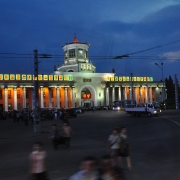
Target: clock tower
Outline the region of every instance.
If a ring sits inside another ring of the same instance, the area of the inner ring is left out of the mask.
[[[64,51],[64,60],[62,66],[57,67],[57,71],[66,72],[88,72],[88,73],[92,72],[94,73],[96,69],[96,67],[89,61],[88,56],[88,50],[90,46],[89,44],[85,43],[79,42],[75,33],[74,38],[74,39],[71,43],[67,43],[62,47]]]

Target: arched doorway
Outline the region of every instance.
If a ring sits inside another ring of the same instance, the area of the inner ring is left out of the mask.
[[[86,108],[91,107],[92,107],[96,105],[96,100],[95,102],[96,96],[94,87],[88,86],[84,86],[80,88],[82,89],[80,91],[81,95],[81,103],[80,103],[82,107],[88,107]]]

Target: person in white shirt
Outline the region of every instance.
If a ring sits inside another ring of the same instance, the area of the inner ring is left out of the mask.
[[[109,136],[108,141],[108,151],[110,154],[113,161],[114,165],[118,165],[119,163],[119,157],[118,159],[119,155],[120,140],[118,128],[114,128],[112,131],[112,134]]]
[[[30,173],[31,179],[36,180],[46,180],[48,179],[47,176],[45,161],[46,161],[47,154],[44,150],[43,152],[42,145],[42,143],[40,142],[36,142],[35,144],[34,142],[33,149],[32,153],[29,155],[30,165]]]

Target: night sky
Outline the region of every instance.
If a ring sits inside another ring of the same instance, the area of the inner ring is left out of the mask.
[[[39,58],[39,73],[48,74],[52,74],[54,65],[62,64],[63,60],[63,51],[62,46],[73,41],[74,33],[79,41],[90,44],[89,53],[89,59],[97,67],[96,72],[109,73],[114,68],[117,75],[130,75],[131,72],[135,76],[152,76],[158,81],[162,78],[161,69],[156,66],[155,63],[161,64],[163,61],[164,78],[170,75],[174,78],[174,74],[178,74],[178,79],[180,79],[179,66],[180,68],[180,0],[87,0],[9,0],[0,0],[0,59],[1,63],[0,68],[0,73],[33,73],[33,53],[34,49],[38,49],[39,54],[49,54],[53,57],[47,59]],[[130,56],[122,59],[112,59],[119,55],[130,54]],[[133,53],[147,49],[152,49],[139,53]]]

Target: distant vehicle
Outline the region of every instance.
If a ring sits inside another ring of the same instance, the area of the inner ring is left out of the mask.
[[[156,102],[149,102],[144,106],[140,105],[139,107],[138,105],[133,107],[134,106],[130,107],[125,107],[125,111],[131,115],[132,116],[141,116],[143,114],[150,116],[149,117],[153,115],[153,116],[157,116],[160,111],[161,113],[160,105]]]
[[[82,112],[82,108],[80,107],[75,107],[77,108],[72,108],[70,109],[74,109],[76,113],[77,114],[81,114]]]
[[[120,107],[121,111],[123,109],[128,105],[133,105],[131,104],[136,105],[136,101],[134,100],[118,100],[120,101],[115,101],[113,102],[113,106],[116,106]]]
[[[117,111],[121,110],[122,109],[118,106],[113,106],[112,110]]]
[[[104,105],[103,110],[108,110],[108,108],[109,107],[105,106]]]

